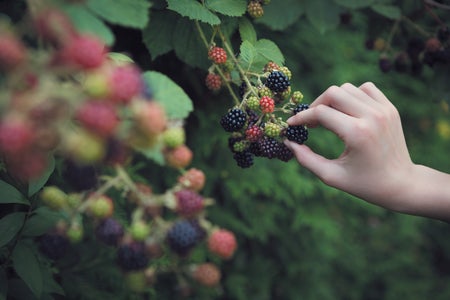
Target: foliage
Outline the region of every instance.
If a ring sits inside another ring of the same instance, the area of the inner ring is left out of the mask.
[[[420,73],[381,72],[377,63],[382,54],[394,55],[405,48],[410,38],[423,34],[422,27],[432,36],[437,27],[435,19],[446,20],[448,11],[425,5],[423,1],[335,0],[305,1],[272,1],[264,7],[264,16],[254,20],[246,14],[247,0],[106,1],[89,0],[85,2],[63,5],[79,30],[94,32],[115,50],[130,53],[141,65],[150,65],[153,69],[144,73],[144,78],[153,82],[155,98],[161,99],[174,118],[184,119],[188,145],[195,153],[192,164],[205,172],[208,180],[203,193],[214,198],[217,204],[208,208],[208,219],[236,233],[239,247],[233,259],[221,263],[223,285],[220,291],[201,288],[185,299],[394,299],[401,297],[412,299],[448,299],[450,291],[446,284],[450,275],[450,246],[447,241],[448,224],[423,218],[396,214],[365,203],[349,195],[326,186],[296,163],[265,160],[248,169],[238,168],[229,152],[226,134],[219,125],[220,117],[234,104],[243,73],[235,68],[240,67],[246,72],[259,72],[269,60],[288,67],[292,73],[292,87],[302,91],[305,102],[310,102],[331,84],[375,82],[399,108],[412,158],[416,162],[450,172],[448,157],[450,133],[448,118],[448,66],[423,66]],[[101,248],[93,236],[87,235],[83,243],[75,245],[64,259],[54,262],[41,256],[33,239],[53,228],[60,214],[40,205],[37,194],[46,184],[65,184],[61,172],[61,162],[56,160],[41,177],[22,187],[0,180],[1,204],[0,233],[0,299],[12,294],[17,299],[51,298],[96,299],[107,297],[138,299],[140,295],[130,294],[120,271],[111,263],[114,259],[113,250]],[[146,179],[158,193],[169,188],[178,174],[161,166],[164,162],[158,150],[135,155],[128,171],[132,179]],[[205,74],[212,69],[207,54],[209,46],[216,43],[227,47],[227,53],[237,58],[227,86],[218,92],[211,92],[204,85]],[[321,128],[310,130],[309,146],[328,157],[337,157],[344,148],[339,139]],[[173,276],[163,275],[146,293],[147,299],[179,299],[184,290]],[[381,51],[366,49],[365,41],[381,37],[390,45]],[[117,190],[113,195],[119,205],[118,215],[126,217],[130,210]],[[191,254],[194,262],[211,259],[203,248]],[[125,35],[137,32],[143,41],[125,42]],[[154,261],[160,268],[169,265],[171,257]],[[351,23],[343,23],[342,16],[351,13]],[[124,34],[116,34],[123,26],[129,29]]]

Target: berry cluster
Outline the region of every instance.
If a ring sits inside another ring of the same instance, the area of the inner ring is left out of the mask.
[[[213,258],[229,259],[235,252],[237,244],[233,233],[217,227],[206,220],[206,208],[214,202],[200,193],[205,184],[205,174],[200,169],[188,168],[194,155],[186,144],[186,136],[181,120],[169,119],[164,107],[153,95],[149,83],[144,80],[140,68],[127,57],[126,61],[116,60],[105,44],[96,36],[77,31],[67,16],[57,8],[42,6],[27,24],[32,24],[33,30],[24,34],[12,31],[13,26],[0,26],[0,92],[2,96],[0,118],[0,175],[14,182],[25,183],[44,175],[51,157],[55,157],[64,182],[50,181],[40,190],[36,204],[57,212],[61,217],[56,226],[36,240],[42,254],[52,260],[62,259],[73,244],[95,239],[101,246],[112,247],[116,252],[115,262],[126,278],[126,282],[135,282],[136,278],[153,277],[161,272],[168,273],[167,269],[159,270],[170,260],[170,271],[206,286],[217,286],[221,277],[219,267],[210,262],[192,264],[188,257],[195,247],[205,247]],[[156,152],[166,165],[181,173],[174,185],[162,193],[156,195],[148,182],[136,182],[126,170],[135,152]],[[226,51],[214,46],[209,53],[214,65],[223,66],[227,61]],[[217,230],[228,232],[225,238],[215,238]],[[28,43],[34,33],[39,43]],[[219,85],[214,78],[208,81],[212,87]],[[163,256],[165,263],[159,264],[157,260]],[[208,239],[216,240],[210,248]],[[121,210],[125,202],[127,215]],[[130,285],[130,289],[137,290],[137,285]],[[42,42],[45,47],[35,48]]]
[[[247,12],[249,16],[255,19],[262,17],[264,14],[264,8],[263,6],[268,4],[272,1],[268,0],[250,0],[247,6]]]
[[[412,35],[407,37],[403,36],[397,41],[387,41],[380,37],[367,40],[365,45],[367,49],[380,52],[378,63],[380,70],[385,73],[392,71],[403,73],[409,73],[413,75],[420,75],[424,66],[433,67],[440,65],[446,66],[450,65],[450,31],[448,26],[440,25],[433,34],[428,32],[426,36],[420,36]]]
[[[284,66],[279,66],[273,62],[268,62],[263,71],[254,82],[249,79],[242,81],[239,91],[241,99],[240,104],[230,109],[220,120],[220,124],[225,131],[231,133],[228,142],[229,147],[238,166],[244,168],[252,167],[255,157],[263,157],[271,159],[277,159],[286,162],[293,158],[293,154],[282,141],[286,139],[302,144],[308,139],[308,131],[306,126],[288,126],[280,115],[288,114],[290,116],[308,108],[308,104],[302,103],[303,96],[300,91],[291,92],[290,80],[292,75],[289,69]]]
[[[0,27],[0,69],[5,75],[0,82],[0,93],[5,96],[2,100],[2,111],[0,115],[0,156],[11,176],[24,181],[39,177],[45,170],[48,165],[49,157],[54,154],[64,157],[81,166],[125,163],[133,150],[145,151],[154,148],[161,149],[168,165],[177,168],[183,168],[189,164],[192,158],[192,152],[185,146],[183,127],[169,120],[163,106],[153,96],[149,85],[144,80],[139,67],[131,61],[127,62],[114,60],[107,47],[97,36],[76,31],[67,16],[56,8],[45,8],[36,14],[30,22],[37,37],[49,46],[44,49],[28,45],[20,32],[14,31],[13,27],[4,26]]]

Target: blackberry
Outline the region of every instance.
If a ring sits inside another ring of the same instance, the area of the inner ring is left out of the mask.
[[[246,93],[248,88],[246,83],[247,82],[243,81],[242,82],[238,89],[238,93],[241,99],[242,98],[243,98],[245,94]]]
[[[68,239],[64,236],[60,234],[56,233],[48,233],[41,236],[38,240],[39,251],[49,258],[55,260],[62,258],[66,253],[69,247],[70,243]]]
[[[293,115],[294,115],[309,108],[309,104],[301,103],[302,104],[297,104],[292,110]]]
[[[175,222],[168,232],[167,235],[167,241],[170,249],[176,253],[181,256],[187,255],[194,246],[200,241],[201,237],[198,227],[193,225],[193,223],[187,220],[180,220]]]
[[[251,125],[255,124],[259,119],[260,115],[253,110],[249,109],[247,109],[246,112],[248,119],[248,124]],[[258,101],[258,107],[259,105],[259,99]]]
[[[234,132],[238,131],[243,128],[247,120],[247,116],[245,112],[238,108],[233,108],[225,115],[221,118],[220,123],[224,130],[228,132]]]
[[[308,136],[308,132],[306,127],[302,125],[297,125],[299,126],[288,126],[284,134],[288,140],[293,141],[299,144],[302,144],[307,140]]]
[[[290,85],[290,82],[288,78],[283,72],[279,71],[272,71],[268,77],[265,83],[266,86],[271,90],[275,92],[282,92],[286,90]]]
[[[176,209],[177,213],[183,216],[187,217],[191,217],[202,211],[204,206],[204,200],[202,196],[196,192],[192,190],[188,189],[184,189],[174,193],[177,200],[177,205]]]
[[[379,60],[379,66],[380,70],[384,73],[388,73],[393,68],[393,64],[391,60],[387,57],[381,57]]]
[[[258,143],[259,143],[259,147],[262,155],[261,156],[271,159],[275,158],[280,150],[280,142],[274,138],[264,136]]]
[[[281,143],[280,145],[280,149],[278,153],[277,154],[277,158],[282,161],[287,162],[292,159],[294,155],[292,151],[285,145]]]
[[[236,153],[233,156],[238,166],[242,168],[248,168],[252,166],[254,162],[253,159],[253,154],[248,150],[245,151]]]
[[[102,221],[96,228],[95,232],[96,236],[99,240],[107,245],[112,246],[116,246],[124,234],[124,230],[122,225],[116,220],[112,218],[107,218]]]
[[[259,157],[263,156],[263,154],[259,145],[259,141],[251,143],[248,149],[248,151],[254,155],[254,156]]]
[[[235,144],[245,139],[243,138],[245,137],[234,137],[232,136],[228,138],[228,145],[229,149],[233,152],[235,152],[234,147]]]
[[[121,269],[125,271],[141,270],[146,268],[149,262],[149,258],[147,255],[146,248],[144,243],[134,241],[129,243],[121,245],[117,251],[117,262]]]
[[[450,28],[448,26],[444,25],[440,27],[437,32],[437,37],[441,42],[445,43],[450,37]]]

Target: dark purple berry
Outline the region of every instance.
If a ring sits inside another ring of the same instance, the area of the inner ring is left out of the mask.
[[[63,257],[66,253],[69,247],[70,243],[68,239],[64,236],[60,234],[56,233],[49,233],[45,234],[38,239],[38,243],[39,249],[44,255],[53,260],[57,260]]]
[[[409,56],[406,52],[402,52],[398,54],[397,54],[394,60],[394,69],[398,72],[402,73],[407,72],[410,64]]]
[[[147,255],[146,248],[144,243],[134,241],[129,243],[121,245],[117,251],[117,262],[121,269],[125,271],[141,270],[146,268],[149,262],[149,258]]]
[[[273,138],[264,136],[258,143],[259,143],[259,147],[261,151],[262,156],[265,157],[270,158],[268,159],[276,158],[280,149],[280,145],[281,143],[277,140]]]
[[[303,103],[299,103],[301,104],[297,104],[292,110],[292,111],[294,115],[309,108],[309,104]]]
[[[274,92],[278,92],[280,93],[284,91],[290,86],[290,82],[288,78],[283,72],[279,71],[272,71],[269,75],[265,83],[265,84],[268,88]]]
[[[307,140],[308,136],[308,131],[306,127],[302,125],[297,125],[299,126],[290,126],[285,130],[284,134],[288,140],[293,141],[299,144],[302,144]]]
[[[193,225],[193,223],[186,220],[179,220],[172,225],[167,234],[167,241],[170,249],[176,253],[181,256],[187,255],[194,246],[199,242],[201,238],[201,234],[196,226]]]
[[[282,161],[286,162],[290,161],[293,157],[294,155],[292,151],[285,145],[284,144],[280,144],[280,149],[277,155],[277,158]]]
[[[252,166],[254,162],[253,159],[253,154],[249,151],[248,150],[246,151],[238,152],[233,155],[233,157],[235,160],[238,166],[242,168],[248,168]]]
[[[243,128],[246,123],[247,119],[247,116],[245,112],[238,108],[233,108],[226,114],[221,118],[220,123],[224,130],[228,132],[234,132],[238,131]]]
[[[97,186],[98,182],[98,177],[97,170],[94,166],[90,165],[82,165],[70,160],[66,160],[63,166],[63,177],[68,184],[76,191],[83,191],[91,189]]]
[[[444,25],[439,28],[437,32],[437,38],[443,43],[447,42],[447,41],[450,37],[450,30],[448,26]]]
[[[99,240],[107,245],[112,246],[116,246],[124,234],[124,230],[122,224],[116,220],[112,218],[107,218],[100,223],[96,228],[95,232],[96,236]]]
[[[379,67],[382,72],[385,73],[390,72],[393,66],[393,65],[392,61],[387,57],[383,57],[379,59]]]

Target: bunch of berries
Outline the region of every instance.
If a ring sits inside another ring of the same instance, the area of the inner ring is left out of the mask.
[[[254,83],[250,80],[242,82],[239,91],[241,98],[240,104],[230,109],[220,120],[220,124],[225,131],[231,133],[228,142],[229,147],[238,166],[242,168],[248,168],[254,165],[254,157],[263,157],[271,159],[277,159],[286,162],[293,158],[292,152],[282,143],[286,139],[302,144],[308,139],[308,131],[305,125],[289,126],[282,120],[284,115],[291,116],[308,108],[308,104],[302,103],[303,96],[300,91],[291,92],[291,72],[287,67],[278,65],[273,62],[268,62],[259,78]]]
[[[212,63],[208,70],[208,73],[205,78],[205,84],[207,88],[213,92],[217,92],[223,87],[226,82],[231,80],[231,76],[230,73],[234,67],[232,62],[228,59],[228,55],[225,49],[214,44],[212,44],[208,51],[208,58]]]
[[[264,8],[263,6],[268,4],[272,1],[268,0],[250,0],[247,6],[247,12],[249,16],[255,19],[262,17],[264,14]]]

